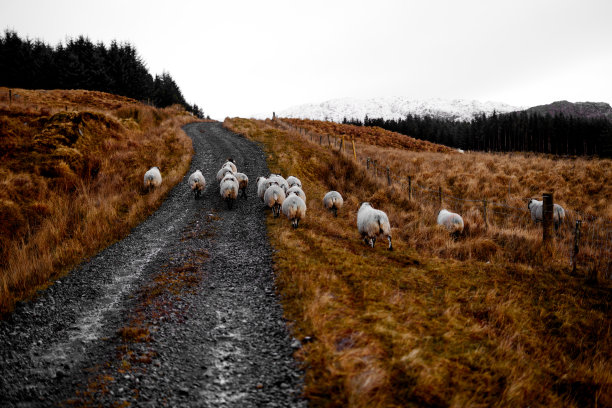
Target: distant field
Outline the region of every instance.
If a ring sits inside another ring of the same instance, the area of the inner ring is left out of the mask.
[[[327,141],[309,133],[288,130],[277,122],[227,118],[225,126],[263,144],[271,171],[301,178],[307,196],[308,216],[294,232],[286,219],[269,219],[270,239],[278,251],[275,258],[280,294],[288,318],[294,322],[293,332],[304,344],[299,353],[307,368],[307,395],[315,405],[350,406],[612,406],[611,282],[599,275],[599,283],[589,282],[587,270],[571,276],[565,255],[542,247],[539,230],[525,222],[521,211],[512,216],[491,215],[489,230],[485,230],[477,208],[466,205],[467,232],[456,240],[435,224],[436,199],[415,190],[412,200],[400,179],[401,174],[414,176],[413,182],[437,192],[437,187],[443,187],[445,205],[452,206],[451,193],[462,199],[474,197],[505,201],[507,206],[527,207],[521,200],[553,188],[560,202],[588,213],[609,214],[609,161],[564,160],[541,156],[431,153],[450,150],[433,146],[415,152],[397,148],[390,139],[379,144],[377,138],[355,134],[357,161],[352,158],[352,143],[344,154],[329,147]],[[356,212],[361,201],[369,201],[390,215],[395,251],[390,252],[379,242],[373,250],[364,246],[356,230]],[[325,192],[334,189],[345,197],[345,205],[336,219],[322,208],[321,199]],[[318,122],[307,126],[311,132],[333,132]],[[393,186],[389,189],[383,165],[393,168]],[[377,161],[379,176],[365,165],[366,157]],[[349,130],[344,128],[330,137],[342,137]],[[519,203],[508,200],[509,195],[521,198]]]
[[[7,88],[0,89],[0,315],[10,311],[16,301],[29,296],[78,262],[125,235],[156,208],[170,188],[178,182],[188,168],[192,152],[191,141],[179,127],[195,119],[179,107],[156,109],[127,98],[95,91],[69,90],[46,91],[13,89],[10,96]],[[162,188],[149,194],[142,192],[143,174],[151,166],[160,167],[164,180]]]

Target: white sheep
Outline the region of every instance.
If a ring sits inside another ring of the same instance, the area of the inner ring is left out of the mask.
[[[265,192],[269,186],[269,185],[268,181],[266,177],[261,176],[259,177],[258,177],[256,181],[257,187],[257,193],[258,197],[262,200],[262,203],[264,200],[264,196]]]
[[[147,191],[153,188],[159,187],[162,182],[162,177],[160,171],[158,167],[151,167],[144,175],[144,186]]]
[[[283,190],[286,193],[289,188],[289,186],[287,182],[281,175],[275,174],[271,174],[268,178],[268,183],[276,182]]]
[[[292,193],[293,192],[305,202],[306,202],[306,196],[304,192],[301,187],[298,187],[297,185],[293,185],[295,186],[289,188],[286,193],[287,198],[291,192]]]
[[[234,172],[228,167],[222,167],[218,172],[216,176],[217,182],[219,182],[220,183],[223,178],[228,174],[234,175]]]
[[[281,207],[286,197],[283,189],[275,182],[273,182],[266,191],[264,195],[264,201],[266,205],[272,209],[275,218],[280,215]]]
[[[445,208],[439,211],[437,218],[437,224],[445,227],[452,235],[456,236],[462,233],[464,228],[464,223],[463,219],[459,214],[447,211]]]
[[[238,172],[234,174],[239,183],[239,190],[242,194],[244,198],[247,198],[247,195],[246,190],[248,186],[248,177],[247,175],[243,173]]]
[[[537,223],[543,221],[543,201],[536,200],[531,198],[528,203],[528,208],[531,214],[532,220]],[[555,229],[556,230],[558,229],[565,218],[565,212],[562,206],[558,204],[554,204],[553,209],[553,218]]]
[[[197,170],[191,174],[188,180],[189,185],[196,199],[198,199],[204,190],[206,185],[205,178],[200,170]]]
[[[376,237],[381,234],[387,237],[389,244],[388,250],[392,251],[393,250],[391,238],[390,225],[387,215],[383,211],[375,209],[367,202],[361,203],[361,205],[357,215],[357,223],[358,229],[365,243],[373,248],[376,240]]]
[[[332,211],[335,217],[337,217],[337,210],[343,206],[343,199],[341,195],[336,191],[330,191],[326,193],[323,199],[323,204],[326,209]]]
[[[239,187],[239,182],[233,174],[227,174],[223,179],[220,184],[220,193],[221,197],[225,200],[229,209],[232,209],[233,203],[236,199],[238,195]]]
[[[237,168],[233,159],[231,157],[227,159],[227,161],[223,164],[222,168],[228,166],[230,169],[231,167],[232,172],[235,173],[237,172]]]
[[[304,201],[294,192],[290,192],[283,202],[282,205],[282,211],[287,217],[291,222],[294,229],[298,227],[299,221],[306,217],[306,205]]]
[[[300,180],[297,178],[293,176],[289,176],[286,180],[290,189],[291,187],[296,186],[297,186],[300,188],[302,188],[302,184]]]

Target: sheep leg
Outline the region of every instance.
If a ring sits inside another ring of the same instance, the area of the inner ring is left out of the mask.
[[[371,245],[371,246],[373,249],[376,241],[376,237],[374,237],[370,239]]]
[[[391,238],[391,236],[387,236],[387,237],[389,244],[388,250],[391,251],[393,251],[392,243]]]
[[[333,210],[334,217],[337,217],[337,209],[334,205],[334,207],[332,207],[332,212]]]

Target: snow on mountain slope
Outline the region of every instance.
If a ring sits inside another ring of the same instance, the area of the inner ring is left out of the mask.
[[[495,111],[499,113],[504,113],[525,109],[521,107],[517,107],[495,102],[483,102],[457,99],[451,100],[439,99],[411,100],[405,97],[381,97],[368,99],[348,98],[335,99],[316,104],[305,104],[292,107],[276,113],[280,117],[325,120],[340,122],[345,118],[363,120],[366,115],[371,118],[395,119],[404,117],[409,114],[420,116],[428,116],[466,121],[481,113],[489,115]]]

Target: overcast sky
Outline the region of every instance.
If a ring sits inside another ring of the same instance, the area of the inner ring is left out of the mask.
[[[519,106],[531,106],[559,100],[612,102],[612,0],[404,1],[289,1],[135,1],[131,0],[79,1],[0,0],[0,27],[16,31],[22,38],[41,39],[53,46],[79,34],[109,44],[112,39],[133,44],[153,75],[167,71],[172,75],[189,103],[196,103],[213,118],[222,119],[226,116],[248,116],[261,112],[279,111],[293,105],[344,97],[404,96],[411,98],[457,98],[504,102]]]

